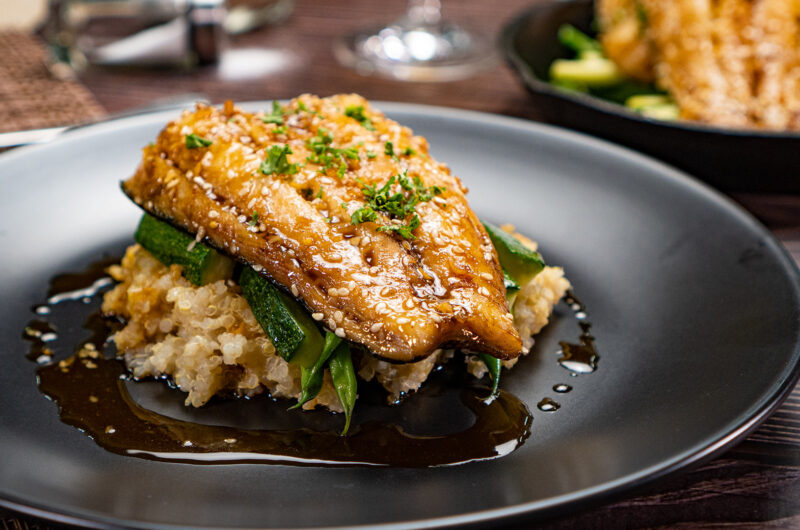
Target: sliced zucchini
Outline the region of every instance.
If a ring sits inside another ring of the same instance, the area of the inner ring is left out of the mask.
[[[183,266],[183,275],[192,283],[196,285],[202,285],[231,277],[234,269],[234,261],[217,251],[201,243],[196,243],[193,237],[169,224],[146,213],[142,218],[137,229],[134,237],[137,242],[157,259],[166,265],[177,264]]]
[[[520,286],[509,274],[506,270],[503,270],[504,278],[504,283],[506,290],[506,296],[509,306],[513,311],[514,302],[520,290]]]
[[[677,120],[680,115],[680,110],[678,106],[673,103],[667,103],[669,104],[657,105],[644,108],[639,111],[643,116],[656,120],[669,121]]]
[[[650,107],[672,103],[668,96],[661,94],[640,94],[629,97],[625,101],[625,106],[638,111]]]
[[[557,59],[550,66],[550,76],[551,80],[562,83],[567,82],[578,83],[590,88],[602,88],[612,86],[621,82],[624,78],[619,69],[613,61],[599,56],[590,56],[585,58],[573,59]]]
[[[256,319],[272,342],[279,355],[287,361],[297,364],[302,368],[312,369],[324,348],[325,341],[313,320],[300,304],[281,291],[268,280],[249,267],[242,270],[239,280],[239,285]]]
[[[502,267],[519,286],[527,285],[545,266],[544,262],[538,252],[533,251],[521,243],[516,237],[489,223],[482,222],[497,252]]]

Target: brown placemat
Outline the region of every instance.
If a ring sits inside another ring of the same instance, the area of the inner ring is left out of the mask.
[[[0,35],[0,132],[76,124],[94,120],[104,117],[106,113],[89,91],[74,79],[56,79],[47,68],[48,53],[44,44],[38,37],[17,31],[2,31]]]

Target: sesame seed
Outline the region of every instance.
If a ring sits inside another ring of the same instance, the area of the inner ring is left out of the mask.
[[[343,338],[347,337],[346,336],[344,329],[340,327],[338,327],[337,329],[336,327],[335,333],[338,337]]]
[[[479,293],[485,296],[489,296],[490,294],[490,293],[485,287],[481,286],[478,290]]]
[[[411,299],[407,299],[403,304],[403,307],[407,309],[413,309],[414,307],[414,303]]]
[[[337,310],[336,312],[335,310],[333,317],[336,322],[339,323],[341,322],[343,318],[343,314],[342,311]]]
[[[297,297],[299,296],[299,291],[296,285],[292,284],[291,287],[291,291],[294,296]]]
[[[255,265],[252,265],[252,269],[257,272],[261,272],[263,270],[263,266],[257,264],[253,264]]]
[[[397,319],[397,323],[402,325],[405,324],[409,323],[411,321],[407,318],[405,317],[401,317]]]
[[[215,218],[219,217],[219,213],[215,210],[210,210],[208,216],[213,219],[214,218]]]
[[[371,266],[369,270],[370,274],[376,274],[380,271],[380,267],[378,266]]]
[[[379,322],[378,323],[374,323],[370,328],[370,332],[375,333],[379,331],[383,326],[383,323]]]
[[[316,312],[318,313],[312,313],[312,318],[316,321],[321,321],[324,317],[323,313],[322,313]]]
[[[481,277],[487,280],[492,280],[493,278],[491,274],[486,272],[480,274]]]
[[[367,236],[364,236],[361,241],[361,245],[363,246],[367,246],[370,242],[371,244],[371,238]]]

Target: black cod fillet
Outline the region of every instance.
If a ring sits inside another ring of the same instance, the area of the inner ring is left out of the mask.
[[[507,360],[519,356],[523,347],[507,305],[502,271],[490,239],[466,200],[467,188],[429,155],[426,140],[384,116],[358,95],[339,95],[323,99],[305,94],[286,105],[251,115],[226,102],[223,109],[200,105],[166,126],[155,142],[143,150],[143,159],[135,175],[121,185],[128,196],[148,212],[179,227],[268,277],[305,304],[313,318],[348,340],[361,344],[378,357],[397,362],[420,360],[443,346],[463,347]],[[395,176],[391,186],[378,193]]]

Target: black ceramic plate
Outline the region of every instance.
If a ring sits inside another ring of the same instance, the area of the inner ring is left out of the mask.
[[[503,117],[413,105],[379,104],[389,115],[429,138],[435,157],[448,163],[471,189],[471,203],[480,216],[495,222],[509,222],[537,239],[548,262],[562,265],[588,309],[601,359],[596,373],[573,377],[557,363],[558,340],[575,340],[577,329],[569,309],[562,306],[530,355],[504,376],[503,387],[521,398],[533,410],[532,434],[519,450],[496,460],[433,469],[325,468],[246,464],[207,466],[147,461],[106,452],[85,435],[59,421],[56,406],[39,393],[21,330],[32,316],[29,307],[45,298],[49,278],[60,272],[81,270],[90,260],[120,252],[129,242],[140,212],[120,193],[118,185],[138,164],[140,150],[174,113],[161,113],[116,121],[73,132],[46,146],[23,149],[0,157],[0,282],[3,294],[0,328],[0,504],[44,516],[91,524],[259,527],[342,526],[360,524],[417,527],[518,518],[540,517],[637,486],[723,450],[766,417],[797,378],[799,318],[798,269],[760,224],[723,197],[670,168],[614,145],[562,130]],[[280,406],[263,399],[216,404],[196,412],[182,408],[182,396],[159,383],[130,384],[136,397],[176,417],[258,427]],[[535,405],[548,395],[562,404],[555,413],[540,412]],[[574,386],[573,392],[557,396],[551,388],[561,382]],[[58,332],[76,342],[86,331],[66,328]],[[413,396],[403,410],[413,419]],[[440,414],[449,415],[452,404],[442,402]],[[87,310],[77,301],[72,307],[76,313]]]
[[[796,153],[800,152],[800,133],[763,132],[725,129],[685,121],[667,122],[648,119],[619,105],[591,96],[559,90],[547,82],[550,64],[557,58],[565,56],[566,52],[557,40],[557,31],[562,24],[569,23],[591,33],[593,14],[592,0],[544,0],[515,18],[502,31],[501,43],[505,56],[525,85],[548,121],[603,137],[659,158],[700,178],[721,189],[732,191],[800,192],[800,183],[796,170]]]

